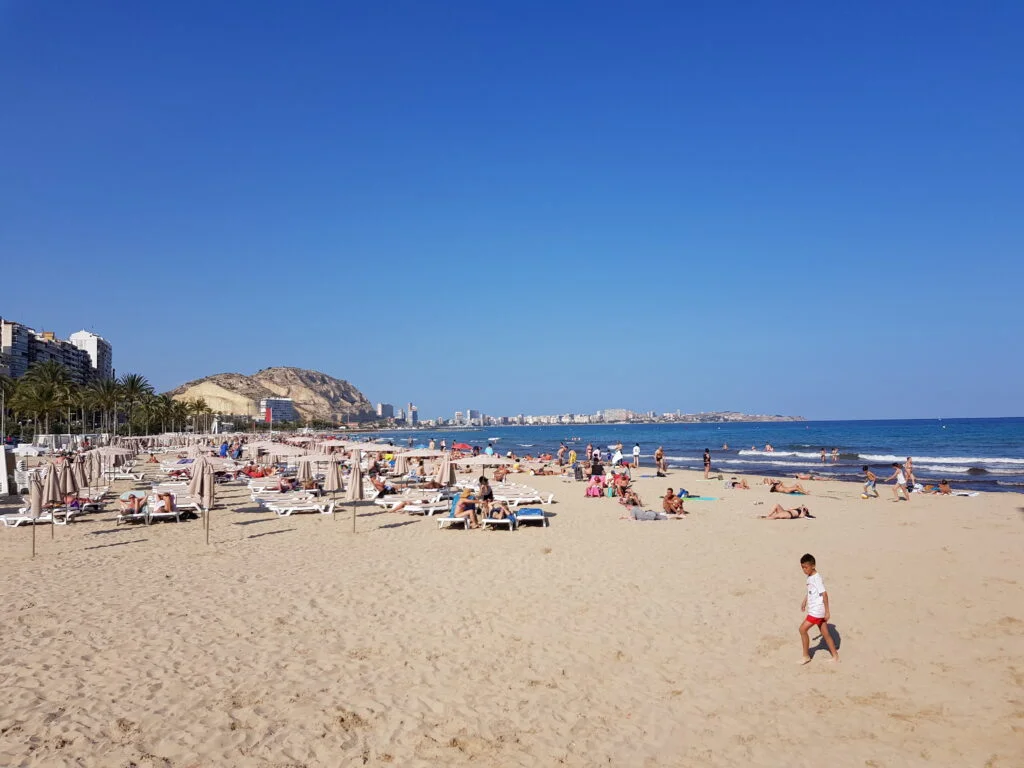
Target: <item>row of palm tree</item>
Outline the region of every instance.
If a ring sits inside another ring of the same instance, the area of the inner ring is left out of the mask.
[[[213,411],[201,397],[187,402],[176,400],[166,394],[156,394],[152,386],[144,376],[132,372],[117,379],[95,381],[86,386],[80,386],[71,381],[65,368],[54,361],[33,364],[25,376],[17,380],[0,375],[0,403],[8,424],[17,424],[22,433],[30,424],[32,435],[51,432],[51,425],[63,432],[124,432],[128,434],[176,431],[184,431],[190,423],[197,430],[208,430]]]

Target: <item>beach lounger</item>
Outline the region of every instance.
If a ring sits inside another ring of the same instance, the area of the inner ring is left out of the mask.
[[[116,521],[116,526],[125,523],[148,523],[149,504],[148,500],[140,508],[138,512],[134,513],[122,513],[117,516]]]
[[[112,481],[123,480],[129,480],[137,482],[142,481],[144,477],[143,473],[139,473],[117,469],[112,469],[105,472],[106,477]]]
[[[517,528],[517,514],[515,513],[503,518],[495,518],[487,517],[481,518],[481,524],[483,528],[495,528],[503,526],[507,527],[510,532]]]
[[[465,530],[469,530],[470,522],[469,517],[455,517],[455,513],[456,507],[462,495],[457,493],[452,499],[448,515],[438,518],[438,525],[439,529],[447,528],[461,525]]]
[[[18,527],[23,525],[42,524],[48,524],[65,525],[75,517],[76,511],[73,510],[69,512],[63,508],[55,510],[43,510],[38,518],[34,518],[25,510],[10,514],[1,517],[4,527]]]
[[[516,510],[517,526],[527,523],[539,523],[544,527],[549,527],[549,520],[542,509],[533,507],[535,508],[521,508]]]
[[[274,512],[280,517],[286,517],[296,513],[307,512],[315,512],[324,515],[330,515],[334,513],[334,504],[325,498],[320,499],[295,500],[290,502],[284,502],[264,505],[270,510]]]

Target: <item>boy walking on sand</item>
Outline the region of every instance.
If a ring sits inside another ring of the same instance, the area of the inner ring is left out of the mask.
[[[839,656],[828,625],[830,617],[829,598],[821,576],[816,570],[816,559],[810,554],[804,554],[800,560],[802,569],[806,576],[806,595],[801,605],[801,611],[805,612],[805,618],[799,627],[803,654],[801,663],[805,664],[811,662],[809,631],[812,626],[818,626],[834,661],[839,662]]]

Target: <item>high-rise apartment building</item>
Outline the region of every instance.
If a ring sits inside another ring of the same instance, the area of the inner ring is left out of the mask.
[[[392,404],[382,403],[377,403],[376,410],[377,416],[380,418],[389,419],[394,418],[395,414],[394,407]]]
[[[71,342],[58,339],[53,332],[40,332],[16,322],[0,320],[0,373],[15,378],[23,377],[33,364],[54,361],[63,366],[72,382],[83,385],[97,379],[112,378],[113,374],[111,344],[101,337],[83,330],[73,335]]]
[[[69,335],[69,342],[87,353],[91,361],[92,375],[93,380],[108,380],[113,378],[112,347],[110,343],[99,335],[83,330]]]

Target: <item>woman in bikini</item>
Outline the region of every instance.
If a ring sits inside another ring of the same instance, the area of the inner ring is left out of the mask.
[[[773,493],[798,494],[810,495],[798,482],[792,486],[787,486],[780,480],[773,480],[769,478],[765,478],[764,483],[769,485],[769,492]]]
[[[810,514],[806,506],[802,506],[790,509],[784,508],[777,503],[767,515],[759,516],[763,519],[788,519],[807,518],[814,519],[814,516]]]

